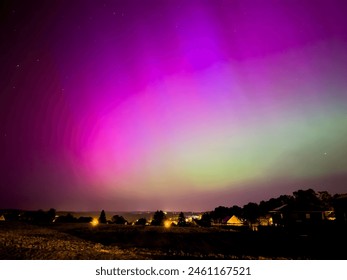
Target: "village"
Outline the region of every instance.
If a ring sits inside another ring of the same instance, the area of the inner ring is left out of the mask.
[[[99,217],[96,211],[89,216],[84,216],[80,213],[75,217],[69,212],[57,212],[54,208],[46,212],[42,210],[35,211],[9,210],[0,210],[0,222],[7,221],[22,221],[36,224],[61,223],[89,223],[95,226],[99,224],[142,225],[150,226],[151,225],[168,227],[181,226],[221,227],[222,228],[243,231],[247,230],[256,231],[266,228],[274,228],[291,229],[295,228],[306,229],[314,227],[345,227],[347,223],[347,194],[339,194],[332,196],[326,192],[316,192],[311,189],[306,190],[299,190],[293,193],[293,196],[283,195],[277,198],[273,198],[268,201],[263,201],[258,204],[254,203],[248,203],[241,208],[240,206],[226,207],[220,206],[209,212],[168,212],[160,210],[153,212],[121,213],[110,216],[103,209]],[[275,204],[277,207],[272,208]]]
[[[228,207],[220,206],[209,212],[168,212],[160,210],[128,213],[124,212],[111,212],[105,211],[89,213],[91,216],[82,216],[87,213],[68,213],[51,209],[47,211],[0,210],[0,259],[7,259],[342,259],[347,258],[347,194],[340,194],[332,196],[325,192],[317,192],[309,189],[295,191],[292,196],[285,195],[258,203],[249,203],[241,207],[236,206]]]

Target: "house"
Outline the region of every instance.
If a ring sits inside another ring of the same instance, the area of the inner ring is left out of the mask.
[[[287,203],[281,206],[270,211],[269,212],[272,218],[273,225],[278,226],[282,226],[292,224],[317,224],[321,223],[325,221],[331,221],[335,220],[335,215],[334,211],[326,209],[325,210],[313,209],[305,209],[307,210],[302,209],[298,210],[294,208],[289,206]]]
[[[335,198],[334,204],[334,208],[336,216],[336,220],[339,225],[343,226],[347,226],[347,194],[342,194]]]
[[[269,213],[268,215],[260,217],[259,217],[258,221],[260,226],[272,226],[273,224],[273,219]]]
[[[288,211],[288,204],[285,204],[270,211],[269,210],[269,214],[271,215],[273,225],[276,226],[284,225],[285,222],[287,217]]]
[[[259,227],[263,227],[272,226],[273,224],[273,220],[270,214],[267,214],[269,215],[259,217],[256,221],[251,221],[248,223],[249,227],[252,231],[258,231]]]
[[[223,224],[229,225],[232,226],[243,226],[245,225],[243,221],[234,215],[230,217],[225,217],[227,218],[223,219]]]

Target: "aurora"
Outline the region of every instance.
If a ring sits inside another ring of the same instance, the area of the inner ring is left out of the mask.
[[[94,1],[90,0],[25,3],[5,1],[5,11],[1,16],[1,95],[0,99],[1,119],[1,190],[0,203],[2,207],[32,209],[54,207],[59,209],[78,210],[110,209],[115,210],[174,210],[199,211],[210,210],[219,205],[242,205],[250,201],[257,202],[302,188],[310,188],[337,193],[345,192],[347,180],[347,24],[346,19],[347,5],[341,1],[285,1],[176,1]]]

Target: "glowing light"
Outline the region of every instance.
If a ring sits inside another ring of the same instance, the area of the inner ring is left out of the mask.
[[[171,221],[167,220],[164,222],[165,229],[166,228],[170,228],[171,226]]]
[[[95,218],[91,221],[91,225],[93,226],[97,226],[99,223],[98,219],[96,218]]]

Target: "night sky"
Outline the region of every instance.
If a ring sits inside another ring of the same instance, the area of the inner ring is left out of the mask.
[[[257,202],[301,189],[328,190],[331,194],[347,192],[347,1],[268,1],[197,0],[51,1],[0,1],[0,7],[0,208],[43,209],[53,207],[59,210],[186,210],[197,211],[212,210],[219,205],[228,206]]]

